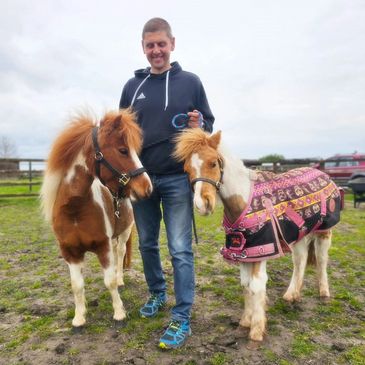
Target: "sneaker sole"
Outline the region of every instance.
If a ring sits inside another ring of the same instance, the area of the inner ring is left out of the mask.
[[[188,335],[183,343],[173,346],[175,345],[167,345],[167,344],[163,342],[159,342],[159,343],[158,347],[163,350],[177,349],[183,346],[187,343],[188,339],[192,334],[192,332],[190,328]]]
[[[183,347],[187,342],[187,338],[182,344],[178,345],[167,345],[166,343],[162,342],[159,343],[158,347],[163,350],[170,350],[177,349]]]
[[[159,343],[158,347],[163,350],[170,350],[177,349],[181,347],[185,344],[186,344],[186,341],[184,341],[184,343],[180,345],[172,346],[173,345],[168,345],[162,342]]]

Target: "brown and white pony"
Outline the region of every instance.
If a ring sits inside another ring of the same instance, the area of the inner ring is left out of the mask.
[[[246,168],[240,159],[231,155],[221,144],[221,132],[210,135],[199,129],[190,129],[181,133],[177,138],[177,143],[174,155],[179,160],[184,162],[184,167],[187,172],[194,187],[194,206],[201,215],[207,215],[213,212],[216,202],[216,194],[218,193],[223,203],[225,219],[229,222],[236,222],[248,205],[251,196],[255,171]],[[240,272],[241,284],[244,288],[245,306],[240,322],[241,326],[249,329],[249,339],[255,341],[262,341],[265,333],[266,321],[266,285],[268,278],[266,270],[266,259],[245,261],[247,253],[242,258],[242,262],[237,262],[240,266]],[[320,296],[326,298],[330,297],[327,275],[328,250],[331,244],[331,230],[309,233],[292,246],[294,268],[290,284],[284,296],[285,300],[291,302],[300,300],[303,278],[309,251],[313,252],[313,245],[315,252]]]
[[[122,321],[127,316],[118,292],[118,285],[123,285],[123,260],[126,250],[126,243],[129,238],[134,221],[130,199],[146,198],[152,192],[152,184],[137,155],[140,150],[142,141],[141,130],[135,122],[135,115],[128,110],[123,111],[106,113],[98,127],[89,115],[81,114],[72,119],[70,124],[56,139],[51,150],[48,160],[41,192],[42,207],[46,220],[51,223],[63,257],[68,264],[75,303],[75,315],[72,321],[73,328],[79,328],[85,324],[86,307],[85,303],[83,269],[85,252],[90,251],[96,254],[104,272],[104,282],[111,294],[114,312],[113,320]]]

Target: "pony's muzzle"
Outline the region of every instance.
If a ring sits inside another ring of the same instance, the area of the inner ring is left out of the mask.
[[[202,194],[202,196],[198,198],[195,195],[194,199],[194,203],[197,210],[200,215],[208,215],[212,213],[213,213],[215,206],[215,198],[212,194],[204,193],[206,194]]]
[[[148,198],[151,194],[153,190],[152,182],[151,181],[147,173],[144,172],[144,173],[134,178],[129,182],[131,190],[130,193],[132,199],[135,200],[143,199]]]

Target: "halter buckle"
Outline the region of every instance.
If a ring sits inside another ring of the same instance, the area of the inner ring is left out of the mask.
[[[102,152],[98,151],[99,152],[96,152],[94,156],[95,160],[99,161],[103,160],[104,156],[103,156]]]
[[[130,177],[126,174],[121,174],[118,180],[121,185],[126,186],[130,180]]]
[[[216,190],[219,191],[221,187],[222,183],[219,181],[218,180],[215,184]]]

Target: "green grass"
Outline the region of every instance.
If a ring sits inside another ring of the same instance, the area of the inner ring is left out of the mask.
[[[38,194],[40,191],[42,179],[41,177],[36,177],[32,179],[31,183],[34,183],[38,185],[33,185],[29,186],[30,182],[28,178],[10,179],[2,179],[1,178],[0,183],[4,184],[2,183],[14,184],[10,186],[0,186],[0,195],[7,194]],[[23,185],[26,184],[28,185]]]
[[[246,361],[241,364],[266,363],[283,365],[311,363],[318,363],[319,359],[325,359],[323,363],[350,364],[365,364],[365,329],[364,325],[365,275],[365,209],[353,209],[350,203],[342,215],[342,221],[334,231],[333,244],[330,251],[329,278],[332,296],[328,303],[321,303],[317,297],[316,274],[313,268],[307,269],[302,302],[297,305],[289,305],[281,298],[290,280],[292,263],[290,256],[268,262],[269,283],[268,334],[260,349],[254,355],[244,349],[247,339],[241,339],[238,348],[224,348],[216,344],[221,340],[232,337],[232,322],[238,323],[244,301],[240,285],[238,268],[224,262],[219,255],[219,249],[225,240],[221,225],[222,207],[218,206],[214,214],[207,217],[196,216],[200,243],[194,246],[197,278],[196,301],[192,319],[194,335],[186,348],[174,351],[169,356],[176,357],[183,364],[231,364],[238,354]],[[85,349],[71,333],[71,323],[74,313],[74,309],[68,270],[62,258],[50,228],[41,218],[38,198],[0,198],[0,322],[7,331],[0,331],[0,358],[9,359],[8,363],[28,363],[19,359],[21,353],[34,352],[54,353],[54,344],[70,337],[70,344],[57,361],[65,364],[81,362]],[[161,253],[171,299],[168,310],[159,314],[153,321],[147,321],[139,317],[138,309],[145,301],[147,294],[138,250],[134,249],[133,270],[125,276],[126,287],[121,290],[121,296],[128,313],[128,321],[123,329],[114,329],[110,295],[104,286],[100,266],[95,256],[89,253],[86,258],[85,279],[88,305],[87,324],[83,335],[90,341],[90,350],[105,341],[111,342],[113,332],[118,334],[113,351],[123,358],[144,352],[149,364],[158,364],[162,355],[155,347],[155,342],[168,321],[173,295],[172,268],[167,248],[165,231],[162,226]],[[95,363],[108,363],[106,359],[96,358]],[[194,339],[203,343],[196,348]]]

